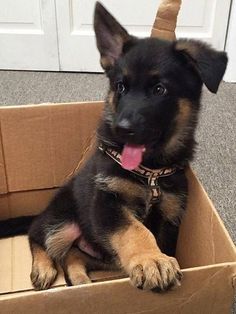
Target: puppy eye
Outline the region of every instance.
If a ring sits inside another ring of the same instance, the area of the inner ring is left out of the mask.
[[[156,95],[162,96],[167,94],[167,90],[163,84],[159,83],[158,84],[154,86],[153,93]]]
[[[120,94],[124,93],[126,89],[126,88],[123,82],[118,82],[116,86],[117,92]]]

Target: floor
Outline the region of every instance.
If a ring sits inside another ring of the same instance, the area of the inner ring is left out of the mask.
[[[204,88],[202,103],[203,103],[199,126],[197,132],[197,138],[198,146],[195,160],[192,165],[214,203],[230,234],[236,244],[236,133],[236,84],[222,83],[217,95],[213,95]],[[49,102],[64,102],[88,100],[99,100],[103,99],[107,88],[107,79],[101,74],[62,73],[44,72],[38,72],[0,71],[0,105],[10,105]]]

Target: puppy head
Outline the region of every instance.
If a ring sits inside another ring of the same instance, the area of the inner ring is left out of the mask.
[[[212,92],[216,93],[225,71],[227,63],[227,55],[223,52],[218,52],[207,45],[198,41],[181,39],[174,42],[165,41],[155,38],[138,39],[130,35],[101,4],[97,3],[95,11],[94,22],[97,44],[101,57],[101,63],[110,81],[110,90],[108,96],[107,122],[109,121],[114,139],[123,145],[131,145],[147,151],[150,147],[157,146],[173,154],[193,136],[196,123],[200,97],[203,83]]]

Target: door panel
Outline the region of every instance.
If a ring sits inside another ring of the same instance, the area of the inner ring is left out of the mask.
[[[11,0],[0,0],[0,69],[37,70],[59,70],[58,50],[56,25],[55,8],[54,0],[23,0],[19,1]]]
[[[231,0],[183,0],[179,15],[178,22],[177,32],[177,37],[183,37],[194,38],[198,39],[203,40],[214,46],[216,49],[223,50],[225,45],[225,41],[227,29],[230,7]]]
[[[94,72],[102,70],[99,64],[99,55],[96,48],[94,34],[92,25],[95,0],[64,0],[66,1],[56,0],[56,5],[60,58],[60,69],[64,71],[89,71]],[[230,0],[183,0],[178,21],[177,33],[177,37],[197,38],[205,41],[220,49],[224,48],[230,4]],[[102,2],[106,7],[132,34],[142,37],[149,36],[160,0],[128,0],[103,0]]]
[[[99,55],[97,51],[95,41],[92,23],[93,23],[93,15],[95,0],[85,1],[87,0],[68,0],[64,1],[56,0],[58,32],[60,57],[60,64],[61,70],[72,71],[87,71],[91,72],[102,71],[102,70],[99,64]],[[151,26],[155,18],[156,10],[157,6],[160,1],[149,0],[147,9],[146,0],[131,0],[127,1],[123,0],[104,0],[102,2],[131,33],[141,37],[147,36],[150,34]],[[133,7],[135,7],[135,15],[134,12]]]

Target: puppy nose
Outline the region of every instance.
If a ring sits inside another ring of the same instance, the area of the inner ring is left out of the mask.
[[[116,133],[120,136],[134,136],[135,134],[134,130],[132,126],[132,125],[128,119],[123,119],[117,123],[115,127],[115,129]]]

